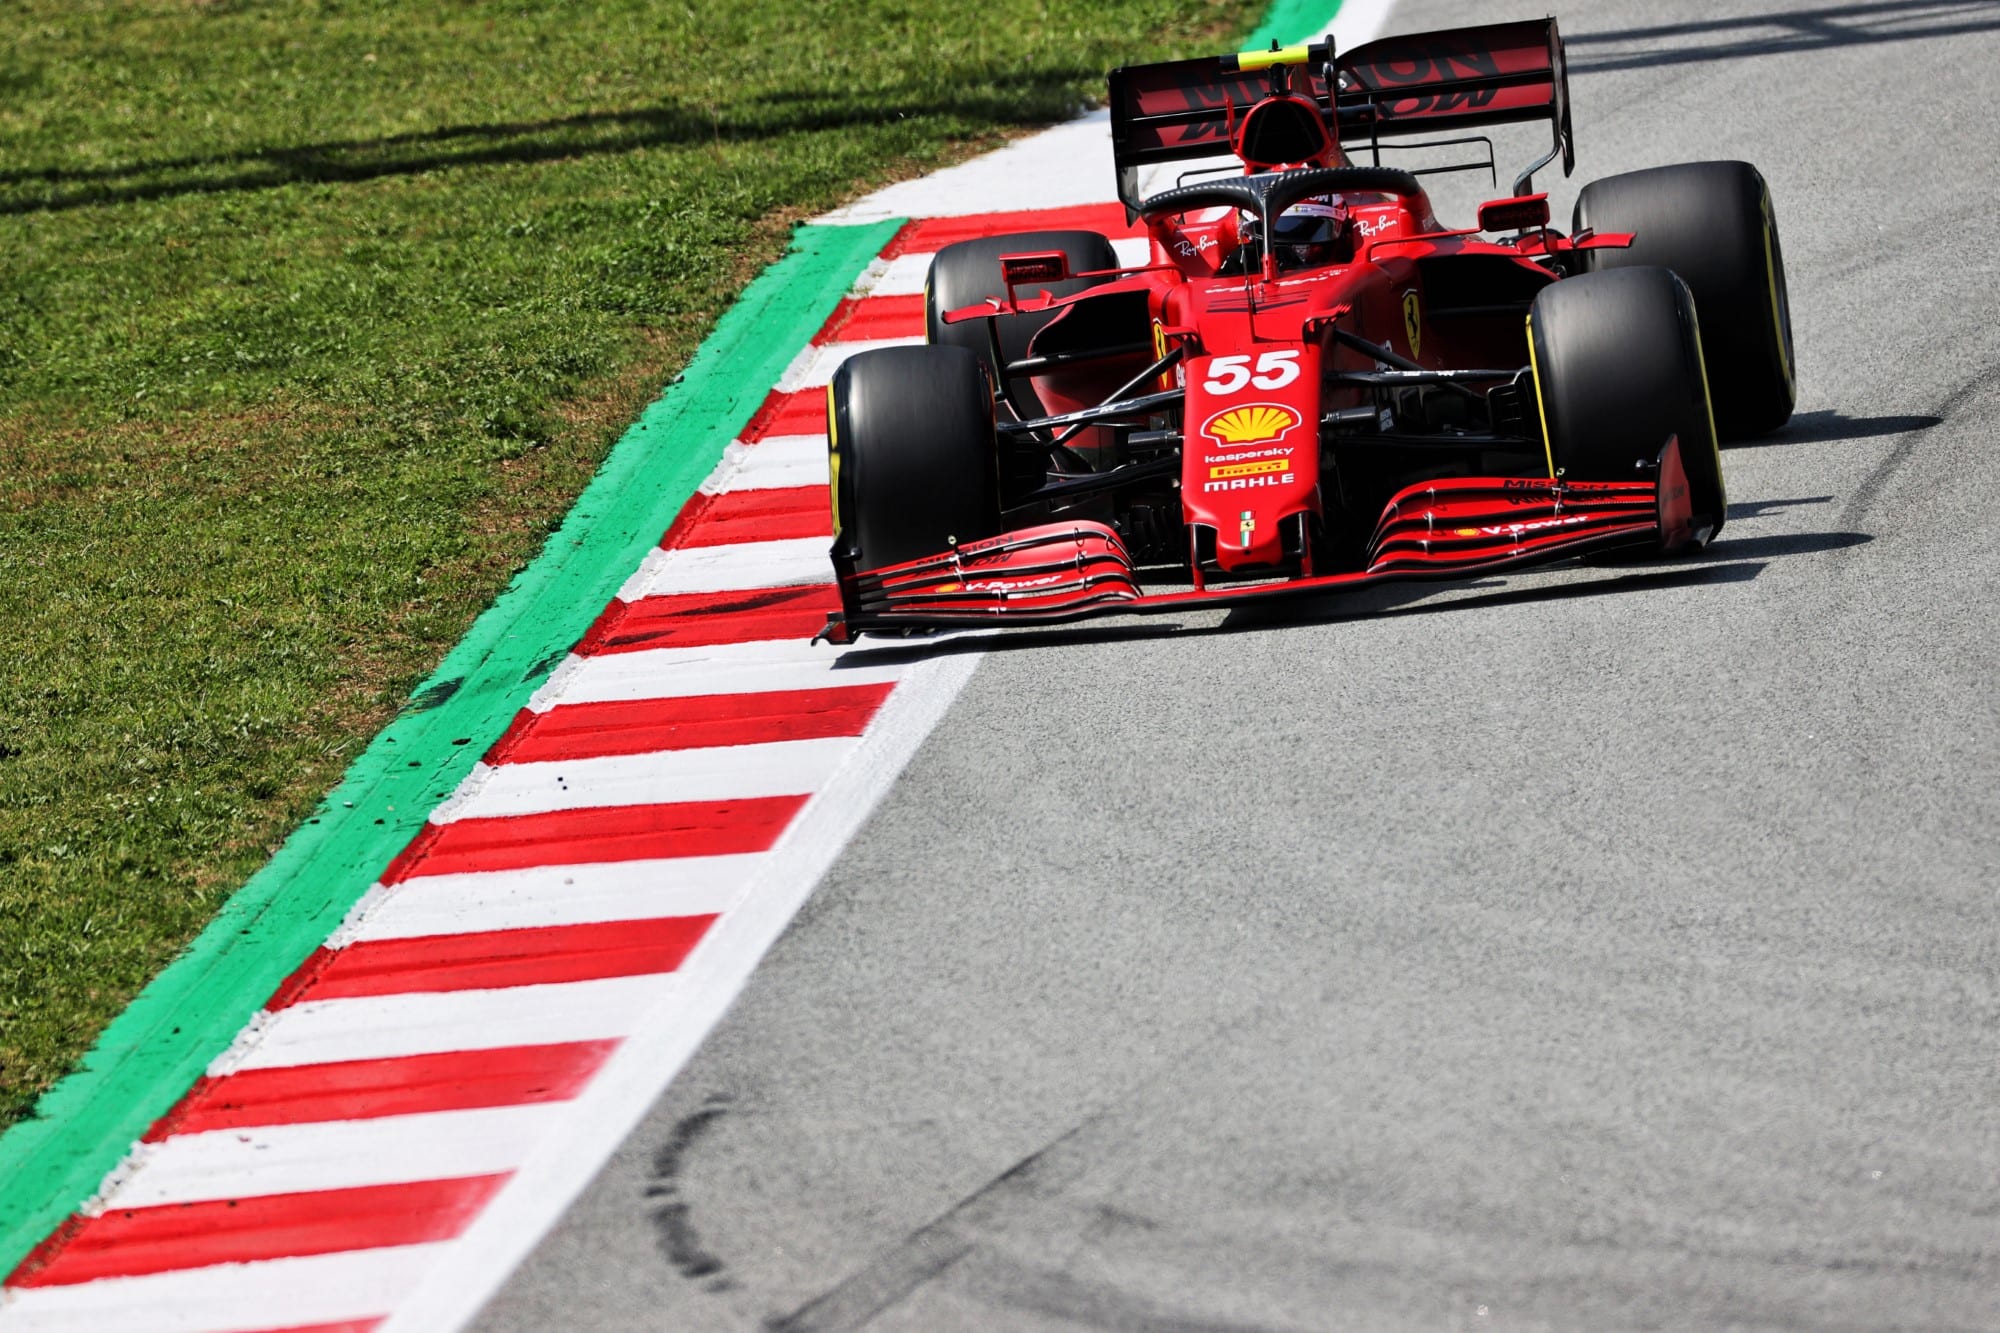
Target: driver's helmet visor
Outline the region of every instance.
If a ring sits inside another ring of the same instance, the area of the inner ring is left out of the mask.
[[[1330,245],[1337,239],[1347,218],[1345,206],[1332,202],[1309,200],[1295,204],[1280,216],[1273,227],[1273,242],[1282,246],[1307,248]]]

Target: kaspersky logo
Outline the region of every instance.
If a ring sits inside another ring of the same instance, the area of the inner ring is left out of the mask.
[[[1210,417],[1199,430],[1221,447],[1242,447],[1270,443],[1280,439],[1302,421],[1300,415],[1290,407],[1271,403],[1254,403],[1229,408]]]

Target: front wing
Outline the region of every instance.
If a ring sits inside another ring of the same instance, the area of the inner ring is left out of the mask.
[[[938,555],[841,577],[842,612],[831,619],[821,637],[848,643],[859,633],[1064,622],[1102,615],[1158,613],[1224,607],[1410,579],[1462,579],[1618,546],[1651,543],[1668,553],[1696,543],[1704,535],[1694,533],[1677,441],[1669,438],[1653,476],[1622,482],[1566,482],[1560,479],[1495,477],[1440,479],[1411,485],[1393,496],[1375,528],[1362,569],[1259,583],[1150,594],[1143,592],[1130,557],[1113,529],[1090,520],[1046,524],[959,546]]]

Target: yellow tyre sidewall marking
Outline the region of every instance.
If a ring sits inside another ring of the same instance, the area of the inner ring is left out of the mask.
[[[1689,301],[1689,332],[1692,337],[1697,367],[1697,375],[1708,428],[1708,439],[1716,482],[1718,511],[1715,516],[1715,528],[1720,529],[1726,517],[1727,501],[1726,488],[1719,448],[1719,437],[1713,417],[1712,402],[1699,328],[1698,313]]]
[[[1778,292],[1778,274],[1774,248],[1775,228],[1769,195],[1767,190],[1762,199],[1761,207],[1763,223],[1763,247],[1766,264],[1767,283],[1773,316],[1773,332],[1784,382],[1789,395],[1796,396],[1796,383],[1795,374],[1785,336],[1785,323],[1783,309]]]
[[[1530,358],[1531,376],[1534,382],[1538,417],[1544,440],[1548,474],[1552,480],[1557,476],[1553,460],[1552,441],[1548,427],[1542,384],[1542,379],[1535,350],[1536,338],[1535,322],[1531,312],[1526,320],[1527,339]]]
[[[840,457],[833,386],[830,382],[827,387],[827,424],[829,448],[829,467],[830,483],[829,490],[833,535],[837,540],[842,530],[842,520],[840,510]]]

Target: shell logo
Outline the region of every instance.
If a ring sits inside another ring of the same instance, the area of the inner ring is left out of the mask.
[[[1302,421],[1300,415],[1291,408],[1276,404],[1259,403],[1238,406],[1216,414],[1203,425],[1201,431],[1222,446],[1241,446],[1268,443],[1279,439]]]

